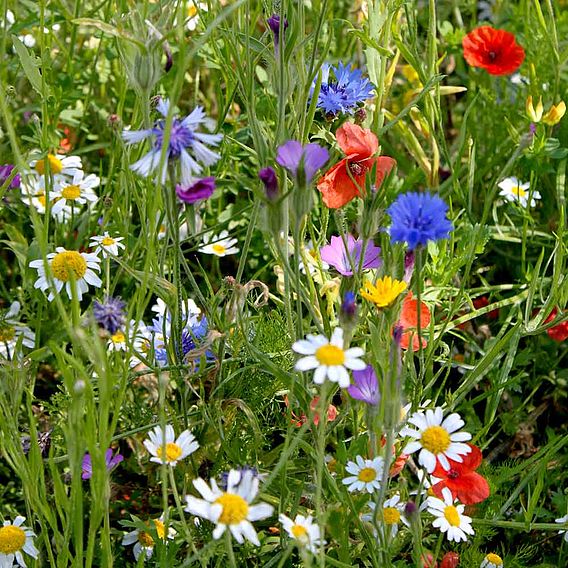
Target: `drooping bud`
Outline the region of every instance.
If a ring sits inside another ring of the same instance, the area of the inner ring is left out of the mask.
[[[280,33],[282,34],[282,39],[283,41],[285,31],[288,26],[288,22],[285,17],[282,26],[279,14],[273,14],[268,18],[267,22],[274,36],[274,46],[276,57],[279,53],[279,49]],[[283,28],[281,33],[281,27]]]
[[[266,196],[269,201],[274,201],[278,198],[279,188],[278,183],[278,179],[276,173],[272,167],[267,167],[260,170],[258,175],[260,180],[264,183],[265,191]]]

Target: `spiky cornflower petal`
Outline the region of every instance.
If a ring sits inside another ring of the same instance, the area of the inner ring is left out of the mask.
[[[111,334],[115,334],[125,324],[125,315],[124,310],[126,306],[125,302],[119,297],[115,297],[107,296],[103,302],[101,303],[95,300],[93,304],[93,311],[96,322]]]

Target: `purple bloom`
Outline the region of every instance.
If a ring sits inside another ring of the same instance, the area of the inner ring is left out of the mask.
[[[181,201],[189,204],[208,199],[214,193],[215,187],[215,179],[213,176],[196,180],[188,186],[176,185],[176,194]]]
[[[281,25],[280,18],[280,14],[273,14],[268,18],[267,22],[274,36],[274,47],[276,54],[278,53],[280,32]],[[284,18],[282,29],[282,37],[284,37],[284,33],[288,26],[288,22],[286,18]]]
[[[449,237],[449,232],[453,230],[453,223],[445,217],[449,207],[439,196],[426,193],[409,192],[398,196],[395,202],[391,204],[387,211],[391,218],[390,236],[392,242],[407,242],[409,250],[413,250],[418,246],[425,246],[428,241],[435,241]]]
[[[349,395],[353,398],[364,402],[375,407],[379,404],[380,398],[377,376],[372,366],[368,365],[364,370],[356,370],[352,371],[353,377],[355,382],[348,387],[347,388]]]
[[[126,305],[124,301],[119,297],[115,298],[107,296],[102,304],[95,300],[93,306],[94,317],[98,324],[104,328],[112,334],[114,334],[125,324],[125,318],[124,309]]]
[[[0,167],[0,186],[3,186],[10,176],[15,166],[13,165],[4,165]],[[20,174],[16,174],[10,183],[8,187],[11,189],[16,189],[20,187],[21,179]]]
[[[344,276],[353,276],[352,265],[357,270],[360,264],[363,239],[355,239],[352,235],[348,234],[346,238],[347,242],[347,251],[340,236],[331,236],[331,245],[326,245],[320,249],[320,253],[322,260],[335,267],[340,274]],[[380,247],[375,246],[372,241],[368,241],[365,249],[365,253],[362,266],[362,270],[377,268],[381,265],[380,254]]]
[[[123,456],[118,452],[114,456],[112,448],[106,449],[105,457],[107,471],[112,471],[116,466],[124,460]],[[90,454],[86,453],[83,459],[82,466],[82,479],[86,480],[91,478],[93,473],[92,466],[92,462]]]
[[[329,158],[328,150],[316,144],[308,144],[303,147],[299,141],[291,140],[278,147],[276,161],[280,165],[288,170],[294,177],[298,181],[309,184],[317,171],[325,165]]]
[[[278,197],[278,180],[275,172],[272,167],[267,167],[260,170],[258,175],[260,179],[263,183],[265,187],[266,196],[268,200],[273,201]]]

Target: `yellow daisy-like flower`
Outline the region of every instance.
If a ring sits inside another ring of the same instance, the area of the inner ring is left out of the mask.
[[[364,286],[360,291],[362,297],[374,303],[379,308],[384,308],[390,306],[403,291],[406,290],[407,286],[406,282],[392,279],[389,275],[377,280],[375,285],[368,281],[364,282]]]

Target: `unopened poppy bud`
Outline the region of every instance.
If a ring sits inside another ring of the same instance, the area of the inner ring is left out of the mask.
[[[266,196],[269,201],[275,201],[278,197],[279,189],[278,184],[278,180],[275,172],[272,167],[267,167],[260,170],[258,175],[260,179],[263,183],[265,188],[265,192]]]
[[[422,568],[438,568],[438,565],[432,553],[428,551],[425,551],[421,556],[420,561],[421,559],[421,564]]]
[[[457,568],[459,565],[459,554],[455,552],[447,552],[443,557],[439,568]]]

